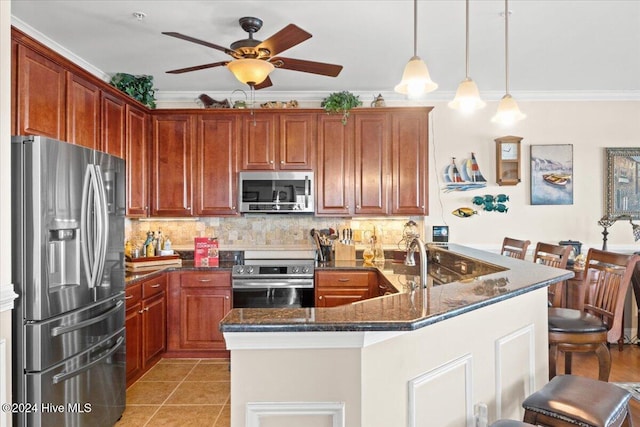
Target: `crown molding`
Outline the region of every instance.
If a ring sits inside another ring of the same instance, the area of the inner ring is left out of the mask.
[[[23,32],[48,48],[54,51],[67,59],[105,82],[110,82],[111,76],[94,66],[56,42],[34,28],[12,15],[11,18],[11,25]]]

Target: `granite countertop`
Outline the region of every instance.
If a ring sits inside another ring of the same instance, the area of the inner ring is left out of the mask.
[[[131,272],[129,271],[125,272],[125,285],[127,286],[132,285],[143,280],[145,280],[167,272],[178,271],[222,271],[226,270],[231,271],[234,261],[220,261],[218,267],[195,267],[193,260],[182,260],[182,266],[159,267],[156,269],[137,272]]]
[[[432,286],[435,278],[429,275],[429,288],[421,289],[411,286],[411,282],[417,281],[415,270],[403,271],[388,261],[380,269],[385,278],[400,292],[346,305],[330,308],[269,309],[248,308],[232,309],[219,325],[222,332],[291,332],[314,331],[392,331],[413,330],[544,287],[550,284],[573,277],[574,272],[545,266],[459,245],[449,244],[446,250],[463,258],[463,262],[477,260],[488,266],[487,273],[476,277],[466,277],[444,285]],[[316,268],[357,268],[363,265],[358,261],[338,261],[320,265]]]

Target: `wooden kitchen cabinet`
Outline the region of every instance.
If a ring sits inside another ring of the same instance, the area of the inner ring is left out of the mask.
[[[148,133],[149,129],[149,121],[147,113],[140,109],[127,105],[125,110],[126,124],[125,126],[127,183],[127,202],[126,215],[129,217],[145,217],[149,215],[149,181],[150,177],[149,158],[149,151],[148,147],[149,143]]]
[[[237,115],[228,114],[224,115],[211,115],[199,117],[195,151],[194,189],[195,214],[199,216],[216,215],[237,215],[236,205],[237,201],[237,154],[240,132],[239,125],[240,121]]]
[[[392,130],[391,135],[391,202],[390,215],[428,215],[428,209],[428,116],[431,108],[412,111],[397,111],[391,113]]]
[[[169,325],[168,349],[166,356],[171,357],[228,357],[223,335],[219,330],[219,323],[231,309],[231,275],[229,271],[193,271],[174,274],[170,282]]]
[[[112,155],[122,158],[126,157],[126,103],[120,98],[103,91],[101,94],[101,150]]]
[[[375,271],[352,270],[333,270],[329,271],[316,271],[315,276],[315,307],[333,307],[367,299],[378,295],[378,286],[377,275]]]
[[[127,385],[131,384],[159,360],[166,349],[167,335],[167,278],[165,274],[128,287],[125,292],[126,312],[125,316],[127,363],[126,369]]]
[[[101,91],[96,85],[81,77],[70,72],[66,72],[67,79],[66,88],[66,141],[71,143],[89,148],[94,150],[101,149],[100,144],[100,134],[101,124],[100,119]]]
[[[254,112],[255,116],[243,114],[243,131],[241,153],[242,158],[241,170],[311,170],[314,166],[314,150],[316,138],[316,114],[276,113],[269,112],[260,114]]]
[[[16,134],[21,135],[39,135],[61,140],[65,140],[66,134],[65,128],[66,122],[66,76],[64,68],[46,57],[23,45],[17,45],[18,59],[16,72],[17,76]]]
[[[413,109],[387,109],[383,111],[353,111],[344,127],[337,116],[323,115],[318,117],[317,186],[317,214],[337,216],[372,215],[425,215],[428,210],[428,116],[430,108]]]
[[[151,206],[151,216],[183,217],[192,215],[192,156],[194,136],[194,116],[189,114],[156,114],[152,118],[151,178],[152,183]]]
[[[353,113],[345,126],[341,123],[341,117],[328,115],[318,116],[318,140],[317,193],[317,213],[321,215],[386,215],[388,211],[390,164],[390,130],[388,113],[361,114]]]

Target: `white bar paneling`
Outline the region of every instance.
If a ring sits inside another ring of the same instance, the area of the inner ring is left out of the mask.
[[[269,417],[278,418],[278,422],[281,427],[295,426],[302,419],[313,420],[314,417],[319,417],[322,424],[322,419],[330,418],[330,424],[326,427],[345,427],[345,406],[344,402],[249,402],[246,406],[246,427],[270,427],[267,425]],[[291,418],[291,423],[286,422],[286,418]],[[313,421],[308,421],[306,426]]]

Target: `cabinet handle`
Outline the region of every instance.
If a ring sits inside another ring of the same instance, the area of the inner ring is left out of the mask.
[[[319,296],[318,299],[321,300],[323,299],[323,296]]]
[[[138,311],[139,314],[143,314],[144,313],[144,309]]]
[[[285,163],[283,159],[282,161],[281,159],[280,164],[284,164]]]
[[[160,284],[156,284],[149,286],[152,288],[156,288],[160,287]]]
[[[126,295],[125,298],[125,300],[128,300],[133,298],[135,296],[131,295]]]
[[[231,298],[229,296],[225,296],[225,300],[226,298],[227,300]]]
[[[341,278],[337,280],[340,282],[344,282],[342,283],[347,282],[351,280],[348,278]]]
[[[362,207],[359,205],[357,205],[356,208],[359,209]]]
[[[149,307],[145,307],[144,310],[144,311],[148,312],[149,311]]]
[[[345,208],[348,209],[350,208],[349,205],[346,205]]]
[[[275,162],[272,160],[270,160],[269,163],[272,164]]]
[[[210,279],[198,279],[199,282],[203,282],[204,283],[209,282],[212,280]]]

